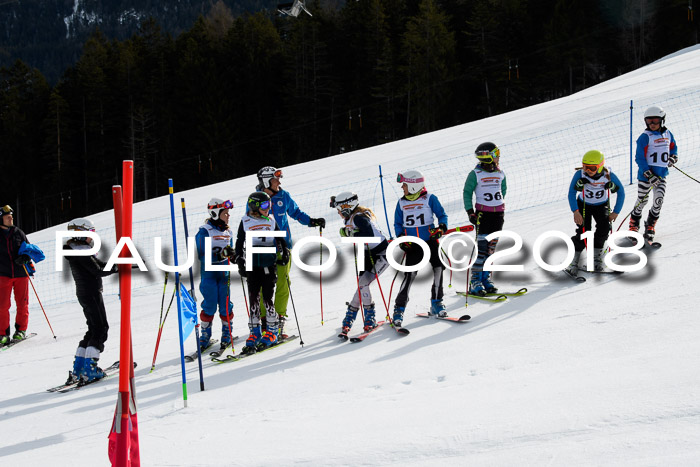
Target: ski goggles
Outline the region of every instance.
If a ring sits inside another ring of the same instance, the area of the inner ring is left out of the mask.
[[[281,169],[276,169],[273,173],[264,175],[263,177],[265,178],[266,177],[279,179],[283,177],[283,173]]]
[[[210,210],[217,209],[232,209],[234,206],[232,202],[229,200],[227,200],[223,202],[215,205],[208,205],[208,209]]]
[[[397,182],[400,183],[420,183],[425,181],[424,177],[416,178],[408,178],[403,175],[404,174],[398,173],[397,176]]]
[[[657,117],[648,117],[650,118],[645,118],[645,122],[648,124],[655,124],[660,125],[661,123],[661,119]]]
[[[603,163],[599,163],[601,164],[583,164],[583,170],[590,173],[594,173],[598,172],[603,165]]]
[[[333,208],[344,209],[353,208],[354,206],[353,202],[358,202],[358,197],[356,194],[346,199],[340,200],[336,200],[336,196],[331,196],[330,201],[330,207]]]
[[[490,162],[494,159],[500,157],[500,152],[499,148],[496,148],[492,150],[486,150],[476,151],[476,155],[478,159],[482,159],[487,160]],[[490,160],[489,160],[489,156],[490,156]]]
[[[264,210],[270,209],[271,203],[270,201],[265,201],[259,204],[259,209]]]
[[[0,208],[2,217],[3,216],[6,215],[12,215],[13,213],[13,209],[8,205],[6,205],[1,208]]]

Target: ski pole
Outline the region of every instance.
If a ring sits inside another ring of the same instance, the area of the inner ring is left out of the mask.
[[[25,264],[23,264],[23,267],[28,278],[40,306],[51,331],[54,339],[56,339],[56,336],[53,330],[47,315],[41,302],[38,295],[30,275],[29,274]],[[8,302],[9,300],[9,294],[8,296]]]
[[[477,221],[475,231],[475,245],[469,257],[471,262],[471,258],[476,250],[478,260],[478,238],[480,223],[480,219],[482,214],[480,211],[477,215]],[[465,303],[465,307],[468,307],[469,285],[469,279],[471,267],[468,267],[466,271],[466,282]]]
[[[357,261],[357,253],[356,244],[354,243],[353,242],[354,259],[356,275],[357,284],[358,292],[358,298],[363,321],[364,324],[364,309],[362,303],[361,290],[359,280],[359,271]]]
[[[366,244],[367,252],[368,253],[375,277],[376,280],[379,288],[382,299],[386,309],[387,314],[387,318],[390,318],[389,313],[389,305],[387,301],[385,299],[379,278],[376,270],[376,266],[370,251],[369,246],[370,245]]]
[[[229,315],[230,291],[230,271],[227,271],[227,291],[226,314],[226,318],[228,325],[229,332],[229,336],[231,339],[231,345],[232,355],[235,355],[235,352],[233,342],[232,324],[231,319],[233,316],[233,310],[231,310],[231,314]],[[227,259],[228,264],[230,265],[230,259]]]
[[[391,303],[391,297],[393,292],[393,288],[397,275],[398,277],[399,270],[397,269],[394,277],[391,284],[389,296],[388,303]],[[400,264],[403,265],[404,261],[406,257],[406,253],[404,251]]]
[[[319,277],[320,297],[321,319],[322,327],[324,324],[323,300],[322,289],[322,271],[319,271]],[[319,242],[320,258],[320,262],[319,260],[320,267],[323,263],[322,257],[323,249],[323,245]],[[323,227],[319,227],[319,234],[321,238],[322,236]]]
[[[164,323],[163,318],[164,301],[168,280],[168,273],[166,270],[165,275],[164,286],[161,303],[159,323],[159,327],[156,344],[155,345],[154,354],[151,368],[150,372],[154,371],[157,353]]]
[[[304,344],[301,331],[295,306],[291,289],[291,284],[288,274],[286,277],[288,288],[290,293],[290,297],[297,327],[299,333],[300,341],[300,345],[303,346]]]
[[[675,165],[673,165],[673,167],[680,171],[683,174],[692,180],[698,183],[700,183],[700,181],[699,181],[688,174],[679,168]]]

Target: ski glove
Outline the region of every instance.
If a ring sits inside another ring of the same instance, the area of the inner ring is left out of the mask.
[[[355,234],[359,232],[359,229],[352,229],[348,227],[341,227],[339,231],[340,236],[343,237],[354,237]]]
[[[403,250],[404,252],[409,253],[413,248],[413,243],[409,242],[404,242],[399,244],[399,248]]]
[[[619,188],[614,182],[610,181],[609,181],[605,184],[605,188],[610,190],[611,193],[616,193],[619,189]]]
[[[642,174],[648,179],[649,183],[655,187],[660,183],[660,179],[658,176],[654,175],[652,171],[651,170],[647,170]]]
[[[238,271],[240,276],[242,277],[246,277],[247,275],[245,260],[243,256],[240,256],[235,259],[235,261],[238,267]]]
[[[585,183],[586,184],[590,182],[586,179],[582,178],[578,180],[575,185],[575,190],[578,191],[583,191]]]
[[[309,228],[310,227],[316,227],[325,228],[326,224],[325,218],[310,218]]]
[[[13,261],[18,265],[23,265],[27,264],[31,262],[31,259],[29,255],[24,254],[19,256]]]
[[[466,212],[468,213],[469,221],[471,224],[476,225],[478,221],[478,217],[476,213],[475,213],[473,209],[470,209]]]
[[[430,238],[433,239],[438,239],[447,231],[447,227],[444,223],[440,223],[438,227],[438,228],[430,230]]]
[[[223,248],[223,249],[221,253],[221,256],[225,258],[231,258],[235,257],[235,252],[233,248],[229,245],[228,245]]]
[[[669,162],[668,166],[671,167],[672,167],[676,164],[678,160],[678,156],[675,154],[669,156]]]
[[[276,263],[278,265],[284,266],[288,264],[290,259],[290,253],[288,248],[284,247],[281,251],[280,255],[277,260]]]

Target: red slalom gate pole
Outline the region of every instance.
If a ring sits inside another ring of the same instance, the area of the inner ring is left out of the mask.
[[[131,340],[130,314],[131,310],[131,264],[119,264],[119,275],[121,310],[120,337],[120,361],[119,390],[115,415],[109,439],[108,455],[113,466],[140,466],[140,460],[138,442],[138,430],[134,389],[133,356]],[[113,187],[113,197],[115,213],[115,226],[118,239],[127,238],[131,239],[133,232],[133,161],[123,161],[123,190],[119,187]],[[128,248],[123,247],[119,253],[120,258],[129,257]]]

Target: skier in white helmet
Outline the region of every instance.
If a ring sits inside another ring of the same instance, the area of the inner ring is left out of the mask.
[[[232,247],[233,241],[233,234],[228,225],[230,215],[229,210],[234,207],[231,201],[218,198],[212,198],[207,205],[209,216],[196,234],[195,239],[198,255],[201,265],[200,284],[199,288],[203,298],[200,312],[201,329],[199,346],[203,350],[209,347],[212,334],[212,323],[218,307],[219,314],[222,324],[222,331],[220,343],[222,351],[231,344],[231,321],[233,317],[233,305],[230,299],[230,271],[207,271],[205,264],[205,237],[211,237],[211,265],[224,265],[233,260],[234,252]]]
[[[429,313],[434,316],[448,316],[443,303],[443,272],[445,268],[439,258],[439,237],[447,231],[448,217],[436,195],[428,192],[425,186],[425,178],[419,170],[409,170],[397,175],[397,182],[401,184],[404,195],[397,203],[395,211],[394,223],[395,235],[399,237],[405,235],[418,237],[427,243],[430,248],[430,261],[433,271],[433,279],[431,289],[431,301]],[[395,327],[401,327],[410,289],[418,272],[406,272],[396,298],[392,322]],[[412,266],[420,263],[423,257],[423,251],[420,246],[412,243],[401,243],[399,247],[406,252],[405,265]],[[434,216],[437,220],[437,229],[434,223]]]
[[[629,231],[639,231],[643,209],[649,200],[649,193],[653,188],[653,202],[645,222],[644,239],[651,244],[655,235],[655,227],[660,214],[664,199],[666,188],[666,178],[669,174],[669,170],[678,160],[678,149],[673,135],[665,126],[666,111],[658,106],[651,106],[645,111],[644,118],[646,128],[637,140],[635,159],[638,166],[638,198],[630,217]]]

